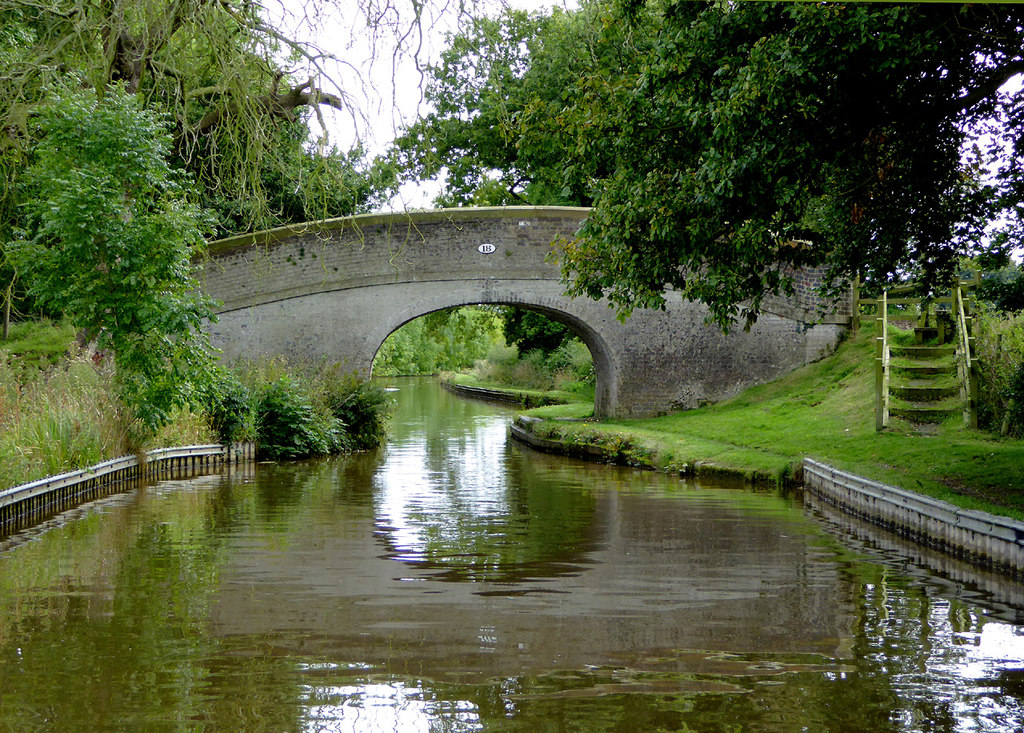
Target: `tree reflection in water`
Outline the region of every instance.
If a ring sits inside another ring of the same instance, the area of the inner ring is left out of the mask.
[[[261,465],[248,474],[160,484],[78,510],[0,547],[0,730],[549,731],[933,731],[1014,730],[1023,727],[1024,631],[1013,606],[985,604],[992,592],[928,569],[897,549],[852,539],[807,516],[799,501],[728,486],[708,487],[653,473],[572,462],[522,451],[504,440],[508,412],[402,382],[393,442],[383,452],[295,465]]]

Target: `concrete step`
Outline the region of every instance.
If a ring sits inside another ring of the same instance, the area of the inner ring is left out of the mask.
[[[943,407],[923,406],[930,403],[922,403],[922,406],[914,406],[890,407],[889,412],[890,417],[897,417],[915,423],[938,423],[962,413],[962,407]]]
[[[902,358],[895,359],[889,364],[892,374],[904,375],[908,378],[923,378],[931,376],[950,376],[955,379],[957,374],[957,366],[954,359],[947,357],[937,359],[923,360],[913,360]]]
[[[942,422],[949,418],[962,413],[964,406],[963,402],[960,398],[958,387],[952,390],[953,394],[940,397],[936,396],[931,399],[926,399],[923,391],[913,396],[920,399],[911,399],[901,398],[890,388],[892,396],[889,411],[890,416],[899,417],[905,420],[916,423],[935,423]]]

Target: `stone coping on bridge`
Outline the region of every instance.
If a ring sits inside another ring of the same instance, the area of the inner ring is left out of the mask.
[[[762,316],[748,328],[724,332],[709,320],[709,307],[678,292],[667,292],[661,308],[637,308],[625,319],[608,298],[570,297],[559,259],[564,259],[563,243],[577,237],[589,211],[578,207],[470,207],[435,211],[364,215],[276,229],[214,243],[209,258],[197,263],[197,278],[204,294],[217,303],[209,328],[211,341],[227,361],[256,354],[279,354],[295,359],[341,361],[344,370],[370,376],[374,358],[389,335],[410,321],[436,311],[480,303],[535,310],[569,326],[589,348],[595,362],[595,414],[604,417],[641,417],[723,399],[832,353],[843,336],[850,312],[850,297],[837,303],[820,294],[821,267],[792,269],[786,293],[766,297],[760,304]]]
[[[581,223],[589,214],[592,208],[568,206],[501,206],[497,207],[466,207],[362,214],[283,226],[240,235],[211,242],[197,261],[227,257],[259,247],[269,247],[295,237],[325,235],[360,231],[382,226],[405,226],[413,230],[419,225],[447,222],[453,223],[493,220],[538,219],[563,219],[568,215],[579,216]],[[844,309],[837,311],[800,306],[780,297],[767,297],[761,305],[762,312],[796,320],[808,324],[850,326],[851,314]],[[222,298],[227,310],[254,305],[257,301],[247,300],[236,302],[232,299]],[[380,284],[392,282],[390,271],[387,276],[360,284]],[[283,298],[307,294],[305,290],[286,293]],[[406,235],[397,229],[396,233],[401,239]],[[743,301],[739,306],[749,305],[749,301]]]
[[[214,257],[231,254],[256,245],[266,245],[298,235],[324,233],[349,228],[356,230],[397,222],[407,222],[411,224],[451,221],[462,219],[513,219],[528,215],[534,218],[563,217],[567,214],[577,213],[585,218],[592,209],[585,207],[560,206],[502,206],[498,207],[470,207],[417,210],[361,214],[284,226],[240,235],[211,242],[207,249],[207,256]]]

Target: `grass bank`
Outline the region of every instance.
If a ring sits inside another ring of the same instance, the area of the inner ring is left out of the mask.
[[[771,481],[790,479],[805,456],[860,475],[948,501],[956,505],[1024,519],[1024,441],[963,429],[958,420],[940,426],[934,434],[922,435],[906,424],[877,434],[874,428],[873,336],[866,329],[843,343],[833,356],[800,369],[776,381],[747,390],[732,399],[706,407],[650,419],[593,421],[584,419],[589,407],[578,404],[541,407],[528,413],[546,420],[534,431],[542,437],[605,447],[609,455],[628,462],[675,472],[724,472],[742,475],[752,480]]]
[[[177,411],[170,422],[155,433],[143,432],[128,410],[117,397],[112,369],[98,364],[75,344],[73,327],[62,323],[32,322],[13,325],[10,340],[0,343],[0,489],[90,466],[115,457],[140,453],[148,449],[175,445],[217,442],[206,417],[186,409]]]
[[[73,328],[64,324],[34,322],[15,325],[9,340],[0,342],[0,489],[94,465],[109,459],[161,447],[218,442],[256,442],[259,458],[272,460],[297,458],[370,449],[384,442],[391,401],[380,386],[356,379],[331,363],[293,364],[275,358],[237,364],[218,371],[190,405],[173,411],[169,420],[154,432],[141,423],[121,399],[111,360],[77,346]]]
[[[527,407],[576,404],[581,405],[592,405],[592,396],[587,403],[588,395],[572,391],[554,389],[548,390],[513,386],[493,380],[484,380],[472,373],[442,373],[439,378],[450,385],[467,387],[471,389],[493,390],[506,396],[509,403],[521,405]]]

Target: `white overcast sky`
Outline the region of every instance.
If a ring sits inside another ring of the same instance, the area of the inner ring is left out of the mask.
[[[403,125],[412,122],[424,109],[421,92],[423,84],[422,66],[438,59],[445,46],[445,34],[457,28],[457,0],[452,0],[451,6],[440,10],[438,2],[424,4],[422,34],[412,25],[412,0],[391,0],[395,6],[382,14],[385,30],[371,33],[362,13],[349,15],[328,3],[320,18],[307,18],[307,3],[300,0],[282,0],[279,6],[272,0],[265,5],[271,17],[297,39],[312,43],[323,52],[338,58],[323,60],[319,82],[326,91],[345,94],[352,110],[348,113],[322,108],[331,144],[344,151],[362,142],[370,158],[383,151]],[[500,11],[501,3],[527,10],[577,7],[577,0],[477,0],[476,11],[494,15]],[[392,205],[396,209],[429,207],[437,186],[406,186]],[[304,60],[292,68],[297,77],[310,76],[311,64]],[[366,3],[384,6],[381,0],[362,0]]]

